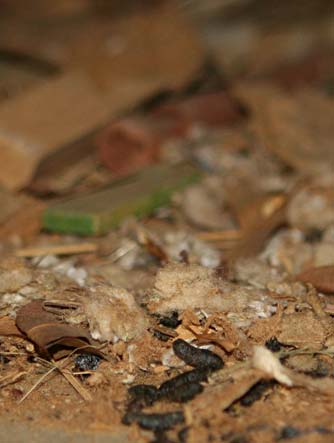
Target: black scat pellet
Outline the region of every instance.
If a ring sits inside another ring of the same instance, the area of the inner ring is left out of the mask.
[[[141,428],[151,430],[165,430],[170,429],[177,425],[185,422],[183,411],[174,411],[176,412],[162,413],[164,414],[155,413],[151,414],[141,413],[127,413],[123,418],[123,423],[126,424],[137,423]]]
[[[282,344],[278,341],[276,337],[272,337],[266,341],[265,344],[266,348],[273,352],[278,352],[281,350],[282,346]]]
[[[165,342],[167,342],[171,337],[166,334],[165,334],[158,330],[153,329],[153,336],[159,340]]]
[[[194,367],[199,368],[209,368],[213,370],[221,369],[224,365],[223,361],[220,356],[211,351],[207,349],[203,349],[197,348],[191,345],[182,339],[178,339],[174,341],[173,346],[174,353],[180,358],[187,364]]]
[[[260,381],[253,386],[240,400],[240,404],[247,407],[251,406],[254,402],[258,401],[269,388],[273,386],[274,383],[271,381]]]
[[[160,318],[159,323],[164,326],[170,328],[175,328],[181,324],[181,320],[178,319],[178,313],[174,311],[170,316],[165,316]]]
[[[281,429],[278,439],[279,440],[291,439],[301,435],[302,432],[296,428],[291,426],[286,426]]]
[[[158,389],[153,385],[143,384],[139,384],[133,386],[128,389],[128,393],[130,394],[132,398],[149,398],[153,400],[153,401],[157,399],[158,395]]]
[[[172,392],[184,385],[194,383],[198,383],[206,381],[210,372],[206,367],[205,369],[201,368],[202,369],[196,369],[182,373],[162,383],[159,388],[159,392],[161,396],[168,396],[170,392]]]
[[[82,371],[87,371],[96,370],[98,367],[101,359],[102,358],[98,356],[93,354],[81,354],[75,357],[75,364],[78,369]]]
[[[138,411],[144,407],[153,405],[154,402],[158,399],[159,395],[158,389],[155,386],[151,385],[139,384],[141,385],[136,385],[130,388],[129,388],[128,392],[131,396],[131,400],[128,406],[128,411],[134,411],[134,410]]]
[[[171,401],[176,402],[182,403],[185,402],[192,400],[196,395],[200,394],[203,390],[203,386],[198,383],[192,383],[188,384],[184,384],[179,387],[175,390],[170,390],[166,396],[164,397]]]

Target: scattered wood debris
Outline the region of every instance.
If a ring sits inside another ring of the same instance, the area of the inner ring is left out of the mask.
[[[0,67],[0,299],[0,421],[18,429],[28,425],[25,440],[60,426],[72,442],[101,439],[143,443],[262,442],[298,441],[321,442],[333,440],[334,388],[334,286],[333,61],[332,4],[309,1],[300,9],[320,23],[307,21],[295,29],[292,18],[302,12],[294,3],[277,7],[273,18],[271,2],[204,2],[190,1],[182,9],[177,2],[157,1],[129,2],[76,0],[56,2],[33,0],[30,8],[22,8],[22,0],[2,1]],[[187,12],[195,3],[200,14],[195,27],[188,21]],[[243,13],[247,23],[237,17]]]

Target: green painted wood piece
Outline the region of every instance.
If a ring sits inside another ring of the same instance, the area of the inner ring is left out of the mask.
[[[196,181],[200,178],[200,173],[195,167],[189,164],[181,164],[177,165],[159,165],[147,168],[137,174],[115,182],[100,191],[54,204],[45,210],[43,214],[43,227],[50,231],[83,235],[101,235],[118,226],[125,217],[132,215],[139,217],[150,215],[156,209],[169,203],[173,192],[183,189],[187,185]]]

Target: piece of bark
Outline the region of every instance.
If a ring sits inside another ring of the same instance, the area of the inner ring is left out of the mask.
[[[183,87],[190,82],[203,63],[204,51],[198,35],[174,1],[160,3],[155,7],[116,21],[109,17],[78,17],[78,21],[66,23],[52,22],[46,27],[44,21],[31,27],[26,23],[16,23],[15,28],[18,32],[12,33],[13,24],[4,23],[2,30],[2,45],[10,49],[45,60],[70,71],[74,70],[84,71],[88,78],[74,80],[72,85],[67,85],[67,74],[48,82],[30,94],[8,101],[9,111],[0,107],[0,143],[1,151],[0,160],[8,163],[8,168],[0,173],[0,181],[15,189],[27,185],[40,162],[54,162],[57,151],[106,124],[106,113],[111,119],[161,90],[175,90]],[[4,151],[1,138],[15,145],[15,150]],[[79,143],[75,150],[76,158],[82,159],[82,148]],[[85,125],[78,130],[79,117]],[[14,120],[14,116],[19,116],[19,121]],[[29,145],[35,146],[32,153]],[[38,113],[30,110],[38,108]],[[16,149],[23,151],[17,155]],[[53,153],[52,159],[46,158]]]
[[[334,266],[330,265],[326,266],[315,267],[308,269],[302,272],[296,276],[296,280],[311,284],[319,291],[325,293],[330,293],[328,294],[334,293]]]
[[[74,141],[83,135],[104,124],[109,117],[109,110],[88,77],[83,72],[71,72],[56,77],[16,98],[5,102],[0,108],[0,157],[1,163],[7,166],[0,171],[0,182],[11,189],[18,189],[28,184],[35,170],[41,159],[61,147]]]
[[[74,20],[61,21],[61,27],[59,20],[47,20],[47,25],[44,17],[31,21],[3,20],[1,24],[2,46],[20,53],[25,53],[47,61],[64,69],[85,68],[107,97],[118,101],[121,97],[125,102],[133,104],[139,100],[162,89],[167,90],[182,87],[192,79],[194,74],[202,65],[204,58],[203,46],[199,35],[176,1],[160,2],[149,8],[139,8],[135,13],[124,16],[89,14],[76,15]],[[12,33],[13,27],[18,32]]]

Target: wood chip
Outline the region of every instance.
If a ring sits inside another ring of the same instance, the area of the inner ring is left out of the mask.
[[[15,251],[15,255],[18,257],[35,257],[49,255],[65,255],[80,254],[87,253],[96,252],[98,248],[97,244],[93,243],[78,243],[80,244],[51,245],[38,247],[26,248],[22,248]]]

